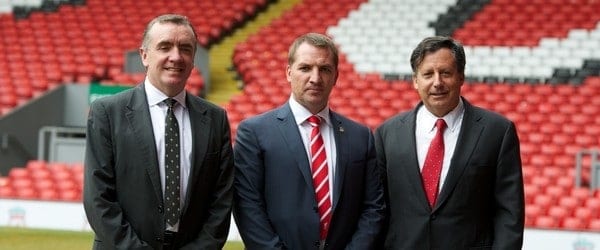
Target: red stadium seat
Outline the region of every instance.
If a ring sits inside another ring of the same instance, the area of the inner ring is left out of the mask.
[[[536,219],[540,216],[544,214],[544,212],[542,208],[538,205],[534,204],[527,204],[525,208],[525,225],[529,227],[531,226],[535,226]]]
[[[587,228],[592,231],[599,232],[600,232],[600,218],[596,218],[589,221],[588,226]]]
[[[578,218],[571,217],[567,217],[562,220],[562,224],[561,227],[565,229],[571,230],[575,230],[579,231],[587,229],[586,228],[586,224],[582,219]]]
[[[557,228],[559,225],[559,223],[557,219],[551,216],[542,216],[544,215],[537,217],[534,225],[539,228],[543,228],[548,229]]]
[[[594,211],[586,207],[580,207],[576,208],[573,215],[574,217],[582,219],[584,221],[589,221],[594,218],[593,213],[594,215]]]
[[[30,176],[29,170],[25,168],[17,167],[10,169],[8,176],[10,179],[29,178]]]
[[[65,189],[67,190],[63,190],[59,191],[59,199],[66,201],[81,201],[81,193],[79,190],[75,189]]]
[[[17,198],[24,199],[34,200],[39,198],[37,191],[34,187],[30,186],[28,187],[24,187],[14,188],[16,195]]]
[[[554,183],[552,183],[552,179],[550,177],[542,175],[539,175],[531,177],[531,183],[537,185],[542,188],[544,188],[549,186]]]
[[[536,204],[543,208],[545,208],[547,209],[552,206],[556,204],[556,199],[553,197],[549,195],[543,194],[539,194],[534,197],[534,204]]]
[[[589,188],[585,187],[576,187],[571,190],[570,195],[582,201],[586,200],[592,197],[593,193],[592,192]]]
[[[591,210],[596,211],[600,214],[600,197],[591,197],[584,201],[586,207],[590,208]]]
[[[558,197],[558,205],[568,210],[569,212],[569,214],[573,214],[575,209],[583,204],[580,200],[574,197],[566,196],[561,196],[563,197]]]
[[[60,196],[59,196],[58,192],[54,189],[46,189],[42,190],[38,190],[39,195],[39,199],[44,200],[58,200]]]
[[[553,199],[558,201],[560,198],[568,194],[568,190],[565,188],[561,186],[555,185],[551,185],[553,186],[547,186],[545,190],[545,193],[550,196],[554,198]]]
[[[0,198],[16,198],[17,196],[16,192],[14,190],[11,186],[3,186],[5,187],[0,187]]]
[[[29,188],[33,188],[34,181],[31,178],[27,177],[23,177],[19,178],[12,178],[10,179],[10,183],[13,188],[13,189],[17,190]]]
[[[558,221],[562,221],[565,218],[569,216],[570,216],[570,212],[565,208],[560,206],[553,206],[549,208],[548,211],[547,215],[548,215],[554,218]]]

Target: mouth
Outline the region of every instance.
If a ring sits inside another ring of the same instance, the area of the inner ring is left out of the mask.
[[[438,92],[434,93],[430,93],[429,95],[433,97],[440,97],[444,96],[448,94],[447,92]]]
[[[164,68],[166,71],[179,73],[183,71],[183,68],[175,67],[166,67]]]

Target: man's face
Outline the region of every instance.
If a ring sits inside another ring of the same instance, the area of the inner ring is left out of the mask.
[[[182,91],[185,87],[186,82],[193,68],[193,61],[196,41],[192,29],[183,25],[178,25],[171,23],[155,23],[148,32],[148,44],[147,48],[141,48],[140,53],[143,64],[147,69],[146,73],[149,80],[152,84],[168,96],[173,96]]]
[[[333,87],[336,83],[338,75],[337,69],[334,64],[333,55],[328,49],[316,47],[307,43],[303,43],[298,48],[295,55],[293,64],[287,66],[287,79],[291,86],[293,98],[313,113],[317,113],[323,109],[327,104],[329,96]]]
[[[443,48],[435,52],[426,55],[421,63],[418,67],[416,72],[413,77],[413,85],[427,109],[436,116],[441,117],[453,110],[458,104],[460,97],[460,89],[464,80],[464,75],[458,72],[457,66],[451,50],[446,48]]]

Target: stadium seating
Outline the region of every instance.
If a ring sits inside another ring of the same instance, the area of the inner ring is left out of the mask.
[[[0,198],[35,199],[58,201],[80,201],[83,184],[82,164],[50,163],[38,160],[31,160],[25,166],[12,168],[9,173],[8,178],[0,179]]]
[[[133,85],[143,80],[143,75],[124,73],[124,53],[129,50],[137,51],[145,23],[158,14],[170,12],[184,13],[189,16],[197,31],[200,45],[209,47],[235,28],[252,17],[267,4],[266,0],[225,1],[214,3],[202,1],[171,1],[161,0],[142,3],[131,0],[118,1],[88,0],[83,4],[79,1],[42,1],[57,3],[52,8],[45,6],[39,1],[19,1],[28,6],[27,13],[20,17],[11,12],[0,14],[0,43],[3,49],[0,54],[0,117],[15,107],[61,84],[99,82],[105,84],[116,84]],[[199,71],[195,70],[186,88],[191,92],[198,95],[203,87],[203,81]],[[10,0],[8,3],[0,2],[0,10],[15,7]]]

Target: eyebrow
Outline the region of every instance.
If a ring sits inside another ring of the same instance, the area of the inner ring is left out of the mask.
[[[174,46],[174,43],[169,41],[160,41],[162,42],[158,42],[156,46],[158,47],[165,46]],[[185,47],[194,48],[193,44],[189,43],[180,43],[179,46],[181,47]]]
[[[157,47],[168,45],[168,46],[172,46],[173,44],[172,42],[166,41],[162,41],[157,43]]]

